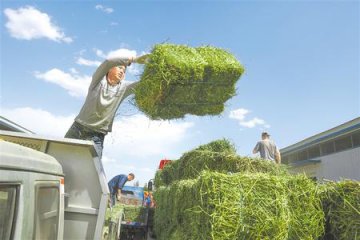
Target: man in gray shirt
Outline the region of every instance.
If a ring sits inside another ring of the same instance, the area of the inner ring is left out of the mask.
[[[266,132],[263,132],[261,136],[262,138],[262,140],[258,142],[253,150],[253,154],[260,152],[260,155],[262,159],[274,161],[279,164],[281,163],[281,158],[280,153],[277,147],[273,141],[269,139],[270,135]]]
[[[133,93],[137,82],[133,82],[131,83],[123,81],[125,77],[126,68],[132,63],[144,64],[147,58],[147,54],[139,57],[127,57],[121,56],[109,58],[102,63],[93,74],[92,79],[85,102],[80,112],[76,118],[73,124],[65,135],[66,138],[71,138],[87,140],[91,140],[95,143],[95,147],[99,157],[101,158],[102,154],[104,138],[107,133],[112,131],[112,127],[116,112],[123,100],[128,96]]]

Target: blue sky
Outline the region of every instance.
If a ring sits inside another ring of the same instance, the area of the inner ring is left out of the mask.
[[[202,144],[221,138],[229,138],[236,146],[239,154],[252,156],[251,151],[263,130],[270,132],[277,145],[282,148],[359,116],[360,112],[360,46],[360,5],[358,1],[159,1],[6,1],[1,1],[1,72],[1,115],[6,117],[41,135],[62,137],[65,133],[82,106],[91,75],[106,56],[117,51],[135,55],[150,51],[153,45],[164,42],[193,46],[210,45],[226,49],[233,53],[245,67],[246,71],[237,84],[237,95],[226,103],[225,113],[217,117],[206,117],[188,116],[184,119],[172,121],[150,121],[128,101],[123,104],[116,119],[113,130],[106,138],[103,161],[108,178],[121,173],[134,172],[141,184],[152,178],[161,158],[178,158],[182,153]],[[127,75],[127,80],[138,80],[142,69],[138,66],[132,66]]]

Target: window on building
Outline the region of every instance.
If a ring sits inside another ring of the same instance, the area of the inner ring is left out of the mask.
[[[360,147],[360,131],[355,132],[352,136],[353,146],[354,147]]]
[[[7,239],[12,239],[12,236],[11,236],[14,231],[16,215],[17,198],[18,192],[18,186],[16,185],[11,185],[5,184],[7,185],[0,185],[0,239],[9,240]]]
[[[292,153],[294,154],[289,155],[288,159],[289,157],[289,163],[291,163],[297,161],[298,161],[298,154],[296,153]]]
[[[299,162],[301,160],[307,160],[308,158],[308,154],[307,150],[302,150],[304,151],[299,152],[298,157]]]
[[[53,184],[48,185],[41,183],[36,188],[36,207],[35,212],[36,210],[35,223],[35,234],[34,239],[57,239],[57,235],[59,220],[59,201],[60,197],[59,192],[59,187]]]
[[[342,137],[338,139],[335,140],[335,150],[336,152],[341,151],[352,148],[352,144],[351,137],[349,134],[348,136]]]
[[[335,152],[334,142],[333,141],[330,141],[326,142],[322,144],[321,144],[320,148],[321,146],[321,154],[324,155],[330,154]]]
[[[320,146],[318,145],[313,147],[312,147],[308,149],[308,153],[309,159],[315,158],[320,156]]]
[[[283,156],[281,160],[282,163],[285,164],[289,163],[288,160],[289,162],[289,157],[287,156]]]

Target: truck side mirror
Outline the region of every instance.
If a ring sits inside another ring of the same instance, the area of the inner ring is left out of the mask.
[[[153,189],[153,182],[150,180],[148,183],[148,191],[152,191]]]

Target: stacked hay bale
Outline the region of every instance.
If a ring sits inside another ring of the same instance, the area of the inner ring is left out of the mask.
[[[107,208],[105,216],[105,218],[102,235],[102,240],[106,240],[115,239],[116,237],[116,230],[113,226],[118,222],[120,216],[123,214],[124,206],[120,204],[115,204],[112,209],[108,208]]]
[[[181,158],[166,165],[163,170],[157,172],[155,178],[155,185],[157,186],[168,185],[175,181],[187,179],[193,179],[199,176],[200,172],[204,170],[214,171],[224,173],[249,172],[255,173],[258,172],[269,173],[278,175],[289,174],[284,166],[276,165],[268,161],[246,157],[237,156],[235,148],[227,139],[221,139],[198,147],[193,150],[183,154]]]
[[[157,182],[165,184],[156,190],[155,197],[157,208],[155,214],[155,230],[159,239],[280,239],[316,239],[323,234],[323,214],[320,198],[317,194],[315,183],[304,176],[292,176],[287,174],[286,170],[270,162],[257,159],[243,158],[236,155],[233,146],[226,140],[220,140],[200,147],[183,155],[180,159],[168,165],[157,175]]]
[[[330,182],[324,185],[321,194],[323,202],[323,206],[326,218],[326,233],[323,239],[360,239],[360,182],[347,180],[345,180],[338,182]]]
[[[154,46],[150,56],[135,92],[136,106],[152,119],[169,119],[182,118],[186,114],[192,114],[201,116],[206,115],[219,115],[224,109],[224,104],[227,100],[235,95],[235,84],[244,71],[243,67],[233,55],[226,51],[218,48],[208,46],[204,47],[194,48],[183,45],[163,44],[159,44]]]
[[[106,212],[104,225],[103,230],[103,235],[102,239],[117,239],[116,234],[116,228],[112,227],[111,229],[110,226],[112,224],[116,224],[120,221],[119,220],[127,222],[147,223],[146,222],[147,212],[146,208],[141,206],[127,205],[117,203],[111,208],[113,209],[108,208]]]
[[[131,222],[146,223],[146,217],[147,215],[146,208],[142,206],[124,205],[123,204],[123,208],[124,216],[123,221],[127,222]]]

